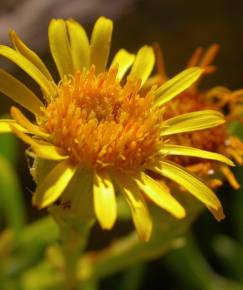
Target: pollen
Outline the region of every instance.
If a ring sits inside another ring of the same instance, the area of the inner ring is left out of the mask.
[[[41,125],[51,136],[52,141],[55,145],[61,147],[71,158],[73,162],[85,168],[98,169],[111,166],[116,169],[129,170],[138,169],[153,161],[161,146],[162,141],[160,137],[160,133],[162,122],[162,109],[153,106],[154,96],[152,90],[142,97],[139,94],[140,86],[141,82],[139,80],[129,79],[122,85],[117,78],[117,71],[114,67],[107,71],[96,75],[94,65],[90,69],[82,72],[78,71],[72,76],[66,77],[59,83],[57,96],[51,100],[45,109],[45,119]]]

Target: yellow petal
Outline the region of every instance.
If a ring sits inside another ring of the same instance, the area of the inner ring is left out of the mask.
[[[141,80],[141,86],[144,84],[150,75],[153,69],[155,61],[155,56],[152,47],[147,46],[143,46],[138,52],[136,56],[135,61],[131,70],[129,77],[133,78],[137,78]]]
[[[16,121],[9,119],[11,120],[7,119],[1,119],[0,122],[0,133],[12,133],[11,125],[14,125],[18,130],[22,132],[27,133],[27,130],[22,127],[18,124],[17,125]]]
[[[112,21],[104,17],[100,17],[96,22],[94,26],[91,38],[90,51],[90,65],[94,64],[96,69],[96,73],[99,73],[105,70],[109,55],[112,35],[113,25]]]
[[[193,67],[183,71],[171,79],[166,82],[155,91],[154,93],[157,98],[156,97],[155,104],[156,106],[160,106],[166,103],[189,87],[199,78],[204,70],[201,68],[197,67]]]
[[[11,48],[3,45],[0,45],[0,55],[1,55],[7,58],[15,63],[35,80],[40,86],[47,95],[54,94],[55,94],[55,90],[53,86],[53,83],[49,81],[43,73],[32,63],[26,58],[18,52]]]
[[[17,51],[21,54],[38,68],[40,72],[42,72],[48,80],[53,82],[54,84],[54,81],[49,71],[43,62],[37,54],[26,46],[23,42],[18,36],[15,31],[11,30],[9,31],[10,38]]]
[[[14,119],[24,128],[30,133],[41,137],[45,138],[45,139],[49,137],[49,134],[44,132],[37,126],[30,122],[22,113],[22,112],[15,107],[12,107],[11,110],[11,114]]]
[[[161,136],[165,136],[180,133],[188,132],[205,129],[217,126],[224,123],[225,122],[223,114],[219,112],[212,110],[203,110],[199,111],[182,114],[164,121],[163,124],[163,128],[161,132]]]
[[[33,200],[32,199],[33,204],[39,208],[43,208],[48,206],[56,201],[60,196],[68,185],[74,175],[76,171],[76,167],[72,166],[67,160],[61,162],[57,165],[54,168],[38,186],[36,192],[34,193]]]
[[[71,56],[72,54],[73,65],[76,70],[78,70],[82,71],[83,68],[89,68],[90,50],[89,41],[86,33],[83,27],[77,22],[73,20],[67,20],[66,22],[68,30],[70,40]]]
[[[118,67],[117,77],[120,81],[123,78],[126,73],[133,63],[135,58],[135,54],[131,54],[124,49],[120,49],[116,54],[112,62],[111,67]]]
[[[102,172],[96,172],[94,175],[93,193],[94,195],[94,207],[96,215],[97,218],[103,229],[107,229],[108,230],[112,228],[116,220],[117,216],[117,207],[115,193],[112,181],[108,173],[104,171]]]
[[[68,39],[68,35],[66,25],[64,20],[60,19],[54,19],[50,22],[48,30],[49,42],[51,52],[59,73],[59,74],[62,79],[64,75],[73,74],[74,70],[73,65],[71,53],[69,40]]]
[[[37,115],[41,115],[42,113],[41,109],[44,105],[43,104],[33,92],[29,89],[22,83],[16,79],[11,75],[5,71],[1,69],[0,70],[0,90],[1,92],[9,97],[16,102],[24,107],[31,112]]]
[[[59,160],[68,159],[69,157],[62,154],[61,149],[53,145],[48,143],[44,143],[36,140],[27,135],[22,132],[15,126],[11,124],[10,126],[12,131],[21,139],[26,143],[30,145],[38,157],[45,159],[52,160]]]
[[[134,181],[129,177],[124,175],[119,174],[116,174],[116,178],[117,184],[120,190],[124,195],[124,196],[130,207],[132,213],[132,217],[139,237],[141,240],[148,241],[150,238],[152,230],[152,221],[147,207],[144,199],[138,187]]]
[[[143,172],[142,172],[134,178],[139,188],[156,204],[160,207],[171,213],[173,215],[178,218],[184,218],[186,213],[184,209],[180,204],[169,192],[166,188],[159,183],[154,180],[149,176]]]
[[[234,164],[230,159],[225,156],[224,155],[208,151],[195,148],[191,147],[177,145],[169,144],[164,144],[162,149],[160,151],[161,154],[170,155],[175,155],[186,156],[197,157],[201,158],[214,160],[222,162],[227,164],[231,166],[234,166]]]
[[[151,169],[160,174],[172,180],[180,185],[190,192],[194,196],[198,199],[208,207],[209,207],[214,211],[218,212],[222,207],[217,197],[210,188],[209,188],[202,182],[191,173],[184,168],[172,162],[168,161],[160,161],[157,167]]]

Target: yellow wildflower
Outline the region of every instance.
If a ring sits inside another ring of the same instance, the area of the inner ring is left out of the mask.
[[[216,87],[206,90],[200,90],[198,87],[200,82],[196,82],[189,88],[183,92],[176,98],[167,103],[165,112],[164,119],[191,112],[198,110],[208,109],[220,111],[225,115],[226,123],[220,126],[197,132],[192,132],[171,136],[170,141],[172,143],[196,147],[202,149],[220,153],[234,159],[238,164],[242,164],[243,150],[243,142],[237,137],[233,135],[227,130],[228,125],[234,120],[242,120],[243,106],[242,108],[243,98],[243,89],[232,91],[224,87]],[[209,177],[209,184],[213,187],[219,186],[222,182],[214,179],[212,174],[215,172],[221,172],[236,190],[240,185],[227,165],[218,164],[212,161],[200,160],[190,157],[174,156],[172,160],[186,167],[192,171],[204,177]],[[213,44],[205,51],[200,47],[196,49],[186,66],[188,68],[198,66],[204,69],[204,75],[211,74],[217,69],[212,63],[219,50],[218,44]],[[165,70],[163,56],[159,46],[155,45],[155,50],[157,57],[157,68],[158,74],[149,80],[150,83],[156,83],[160,85],[166,82],[168,78]]]
[[[164,105],[198,79],[203,70],[196,67],[187,69],[158,88],[154,87],[144,94],[141,89],[153,70],[155,59],[152,47],[144,45],[135,56],[122,49],[117,52],[109,68],[107,68],[113,24],[111,20],[102,17],[97,20],[93,30],[90,43],[84,29],[74,20],[52,20],[49,26],[49,38],[50,48],[61,79],[57,85],[41,59],[23,43],[14,31],[10,31],[10,37],[15,49],[0,45],[0,54],[14,62],[34,79],[43,91],[43,102],[27,87],[5,71],[0,70],[0,91],[8,96],[34,114],[36,120],[32,123],[21,111],[14,107],[10,110],[14,120],[0,120],[0,132],[13,132],[31,147],[35,158],[53,161],[55,165],[45,177],[38,181],[36,191],[33,196],[33,204],[39,208],[47,207],[58,202],[72,211],[74,207],[85,208],[85,204],[81,203],[79,197],[85,194],[93,195],[94,209],[98,221],[104,229],[111,229],[117,218],[116,192],[123,194],[131,209],[134,224],[141,239],[148,240],[152,229],[152,223],[145,197],[178,218],[185,217],[185,210],[170,192],[165,184],[159,183],[146,173],[151,170],[180,184],[208,207],[218,220],[224,217],[221,205],[215,194],[204,184],[181,166],[164,158],[172,151],[166,140],[170,135],[204,129],[224,123],[223,115],[217,111],[205,110],[177,116],[167,120],[163,120]],[[231,161],[222,155],[188,147],[184,148],[174,146],[173,153],[211,159],[234,165]],[[65,194],[67,187],[78,175],[80,179],[79,184],[71,194]]]

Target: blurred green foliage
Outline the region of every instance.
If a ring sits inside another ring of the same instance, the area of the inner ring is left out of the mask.
[[[12,228],[14,232],[16,240],[20,235],[22,230],[26,223],[26,213],[24,204],[22,191],[19,179],[15,170],[17,164],[18,152],[18,142],[16,138],[11,134],[5,134],[0,136],[0,195],[1,219],[4,219],[6,221],[6,225]]]

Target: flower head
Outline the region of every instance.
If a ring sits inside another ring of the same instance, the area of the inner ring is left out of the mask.
[[[10,37],[14,45],[14,49],[0,45],[0,54],[16,63],[40,85],[43,93],[42,101],[27,87],[5,71],[0,70],[0,90],[5,94],[34,114],[35,118],[33,122],[26,118],[20,110],[14,107],[10,110],[14,120],[0,120],[0,132],[12,131],[31,147],[32,153],[36,161],[47,160],[49,168],[37,178],[37,187],[33,197],[33,204],[40,208],[44,208],[56,203],[70,211],[77,209],[81,211],[86,207],[84,196],[93,196],[94,212],[101,226],[105,229],[111,229],[117,218],[116,192],[123,195],[131,209],[134,224],[141,239],[148,240],[151,233],[152,224],[146,200],[154,203],[178,218],[185,217],[185,210],[172,194],[166,184],[157,182],[146,172],[153,171],[182,185],[193,195],[205,204],[219,221],[224,216],[220,202],[214,193],[198,179],[182,167],[166,158],[170,154],[186,155],[211,159],[232,165],[231,161],[222,155],[189,147],[182,149],[168,143],[168,136],[183,132],[191,132],[217,126],[224,123],[223,114],[212,110],[202,110],[175,116],[165,121],[165,104],[188,87],[199,78],[203,70],[196,67],[189,68],[159,87],[155,86],[145,92],[143,88],[154,67],[155,57],[151,46],[143,46],[135,56],[122,49],[118,51],[109,67],[107,67],[113,25],[111,20],[102,17],[97,20],[93,30],[90,43],[83,27],[73,20],[52,20],[49,27],[49,38],[50,48],[60,76],[60,81],[56,84],[48,70],[40,58],[21,41],[15,32],[10,31]],[[73,182],[76,186],[72,187]]]
[[[243,90],[237,90],[232,92],[228,89],[224,87],[216,87],[206,90],[199,90],[199,81],[183,92],[176,98],[167,103],[164,118],[166,119],[182,114],[192,112],[196,110],[201,110],[210,109],[219,111],[225,114],[226,123],[215,128],[210,128],[206,130],[171,136],[170,141],[172,143],[196,147],[202,149],[220,153],[234,159],[238,164],[242,164],[243,149],[243,145],[242,141],[228,130],[230,123],[235,120],[242,120],[242,115],[243,109],[242,105],[243,97]],[[209,184],[213,187],[219,186],[221,182],[213,177],[212,173],[217,172],[221,172],[235,189],[239,188],[239,184],[227,165],[219,164],[213,161],[203,160],[199,160],[195,158],[178,156],[175,156],[171,159],[182,165],[208,179]],[[195,50],[186,67],[189,68],[196,65],[204,69],[204,75],[212,74],[216,69],[212,63],[219,50],[218,44],[213,44],[205,51],[200,47]],[[155,44],[155,49],[157,56],[158,75],[149,81],[153,83],[163,84],[167,81],[167,77],[163,63],[163,56],[159,46]]]

